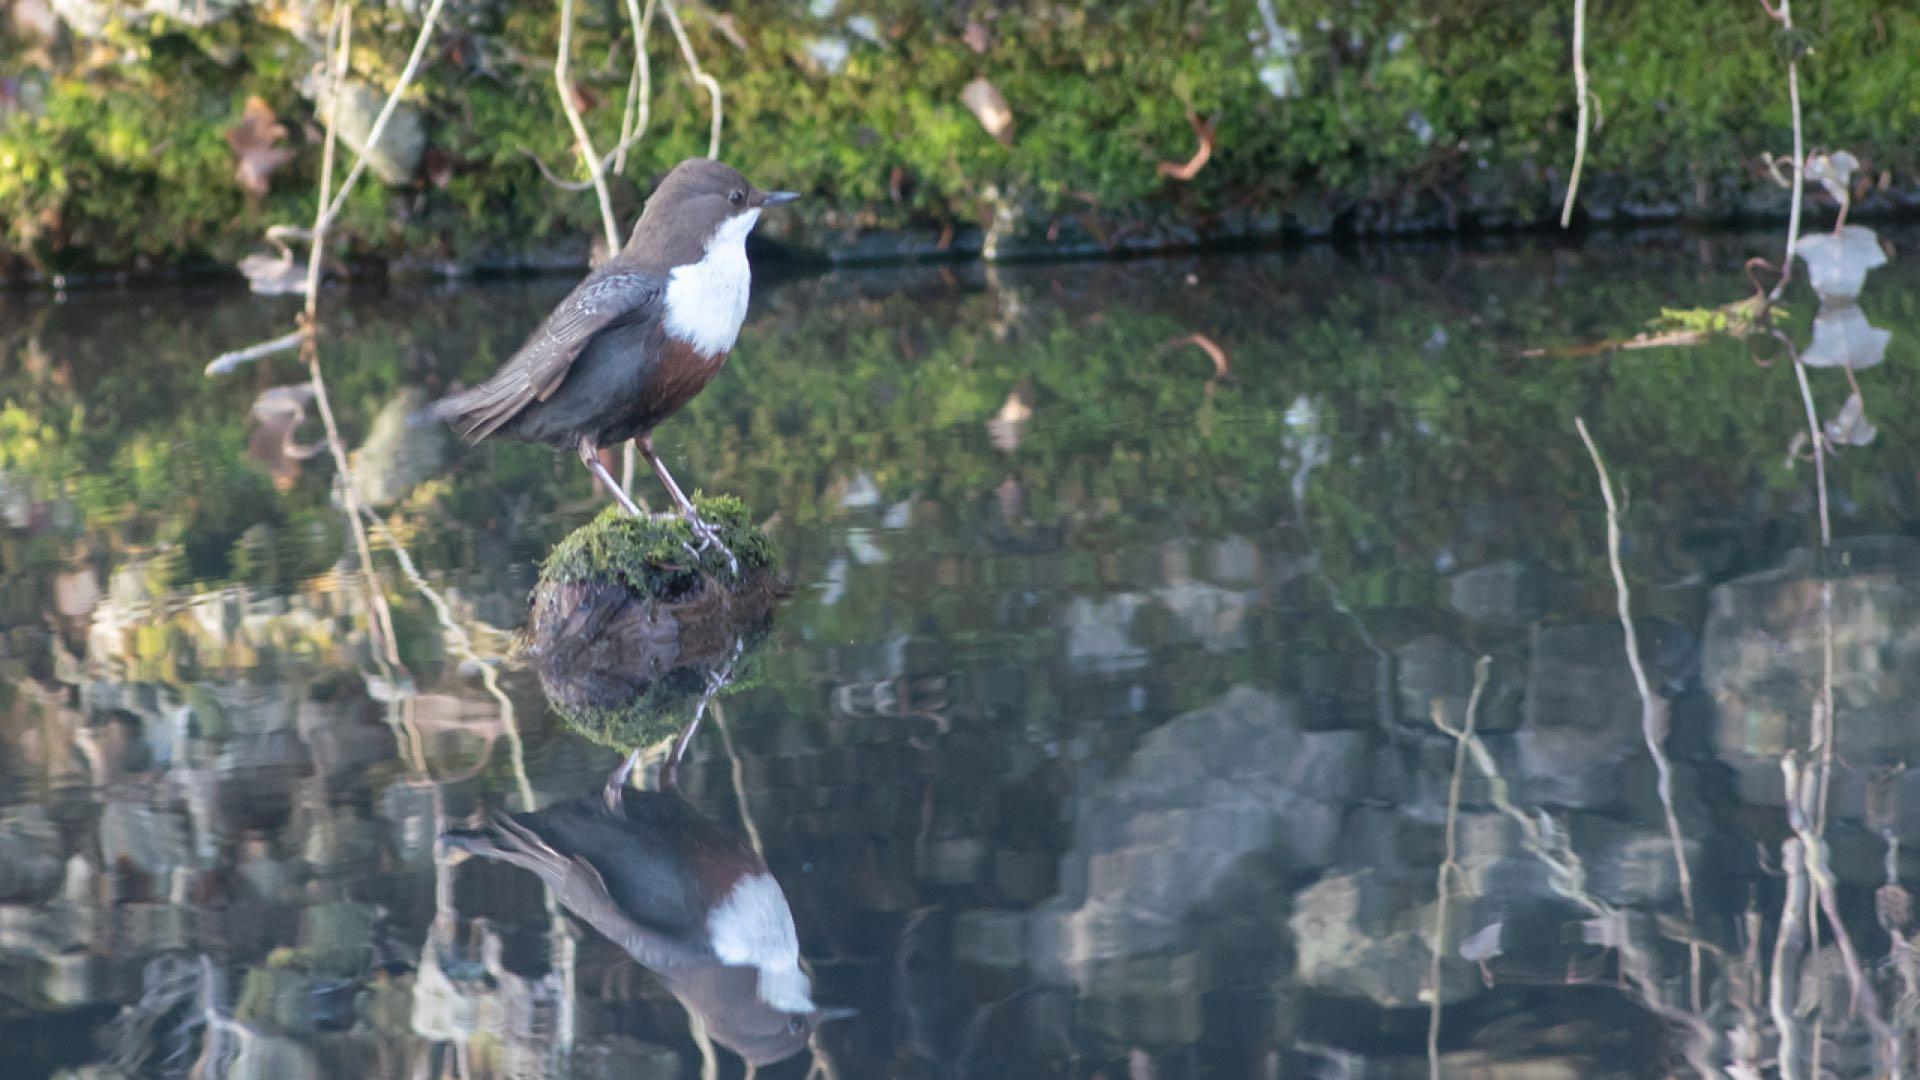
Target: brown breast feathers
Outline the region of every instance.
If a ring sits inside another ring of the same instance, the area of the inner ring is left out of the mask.
[[[686,405],[716,376],[727,360],[727,352],[710,355],[670,336],[663,336],[660,357],[651,377],[642,389],[639,405],[649,419],[649,427],[660,422]]]

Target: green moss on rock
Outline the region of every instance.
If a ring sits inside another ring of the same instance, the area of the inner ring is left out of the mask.
[[[703,574],[722,580],[732,577],[724,556],[712,548],[691,556],[686,547],[694,542],[690,527],[677,514],[636,518],[611,505],[597,518],[558,543],[542,565],[541,585],[558,585],[613,578],[638,592],[664,600],[679,600],[698,584]],[[766,535],[750,523],[748,507],[736,497],[723,495],[695,497],[696,508],[738,558],[742,580],[773,565],[775,550]]]
[[[747,521],[746,505],[736,498],[716,497],[697,501],[702,513],[739,557],[742,572],[734,578],[716,551],[693,560],[682,545],[691,535],[679,518],[635,518],[614,508],[562,540],[548,558],[534,595],[526,645],[550,704],[564,722],[589,739],[624,751],[647,745],[675,732],[689,720],[702,695],[750,681],[747,650],[765,634],[774,603],[786,588],[774,570],[771,542]]]

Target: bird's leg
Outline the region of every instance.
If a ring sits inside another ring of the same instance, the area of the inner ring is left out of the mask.
[[[722,542],[716,530],[702,519],[692,503],[680,488],[654,450],[650,435],[643,435],[634,440],[640,451],[667,491],[700,544],[694,554],[711,546],[716,548],[726,557],[730,573],[737,576],[739,571],[738,562],[731,550]]]
[[[671,755],[662,765],[660,780],[663,789],[676,789],[678,767],[688,750],[712,699],[733,681],[734,666],[744,649],[744,640],[736,637],[732,653],[723,666],[707,675],[707,684],[696,704],[692,719],[677,741]]]
[[[578,445],[579,456],[583,462],[618,503],[632,516],[642,516],[642,512],[621,486],[615,481],[598,455],[598,448],[592,438],[582,438]]]
[[[702,720],[710,694],[703,694],[696,707],[692,718],[678,739],[670,755],[662,764],[659,776],[660,787],[664,790],[677,790],[678,769],[693,740]]]
[[[636,749],[623,760],[608,777],[603,792],[603,801],[610,812],[618,810],[622,805],[624,789],[630,777],[640,762],[641,751]]]

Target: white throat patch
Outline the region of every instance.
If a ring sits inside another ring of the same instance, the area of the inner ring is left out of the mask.
[[[785,999],[805,1002],[808,988],[803,974],[796,987],[788,972],[798,974],[799,953],[796,932],[789,906],[776,880],[769,874],[755,874],[742,878],[708,916],[707,927],[714,954],[725,964],[760,968],[763,997],[769,989]],[[784,1002],[766,998],[769,1004],[795,1011],[807,1011],[811,1007],[791,1008]]]
[[[745,240],[761,213],[758,207],[726,220],[713,235],[701,260],[676,268],[671,272],[665,296],[665,328],[672,337],[687,343],[706,355],[716,355],[732,350],[747,310],[750,287],[750,270],[745,250]]]

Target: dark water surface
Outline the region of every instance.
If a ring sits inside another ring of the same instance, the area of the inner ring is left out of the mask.
[[[1920,442],[1913,417],[1918,265],[1876,269],[1861,304],[1891,339],[1886,363],[1858,375],[1878,438],[1829,461],[1835,552],[1821,559],[1813,465],[1786,461],[1807,421],[1790,365],[1759,366],[1742,343],[1528,359],[1520,351],[1636,334],[1657,313],[1744,296],[1743,260],[1778,252],[1771,236],[1597,240],[1581,250],[1405,248],[1059,266],[888,270],[763,283],[731,366],[657,441],[688,484],[739,495],[769,526],[795,590],[748,645],[683,780],[697,807],[758,844],[792,902],[817,1001],[861,1010],[814,1040],[823,1076],[1423,1076],[1454,743],[1483,656],[1491,658],[1472,719],[1498,784],[1464,756],[1439,957],[1439,1066],[1451,1076],[1632,1076],[1774,1065],[1784,1016],[1790,1061],[1858,1075],[1912,1031],[1920,971],[1893,879],[1912,878],[1920,780],[1898,768],[1920,753]],[[542,556],[600,505],[579,463],[534,447],[464,447],[397,422],[423,398],[490,372],[570,282],[368,287],[330,292],[322,362],[360,491],[387,523],[368,536],[401,665],[378,647],[322,427],[291,353],[207,378],[208,358],[285,331],[296,305],[219,288],[0,300],[0,1040],[8,1076],[700,1076],[703,1051],[672,995],[518,869],[435,857],[442,827],[593,791],[621,755],[562,724],[515,644]],[[1585,416],[1623,497],[1624,560],[1649,687],[1671,732],[1672,815],[1664,807],[1616,611],[1600,491],[1574,417]],[[1807,750],[1828,652],[1838,733],[1820,843],[1790,843],[1781,757]],[[1823,854],[1871,998],[1856,1012],[1830,922],[1809,953],[1782,850]],[[1842,371],[1810,372],[1823,418],[1848,396]],[[1788,334],[1806,346],[1813,298],[1795,289]],[[806,1074],[806,1053],[760,1074]]]

